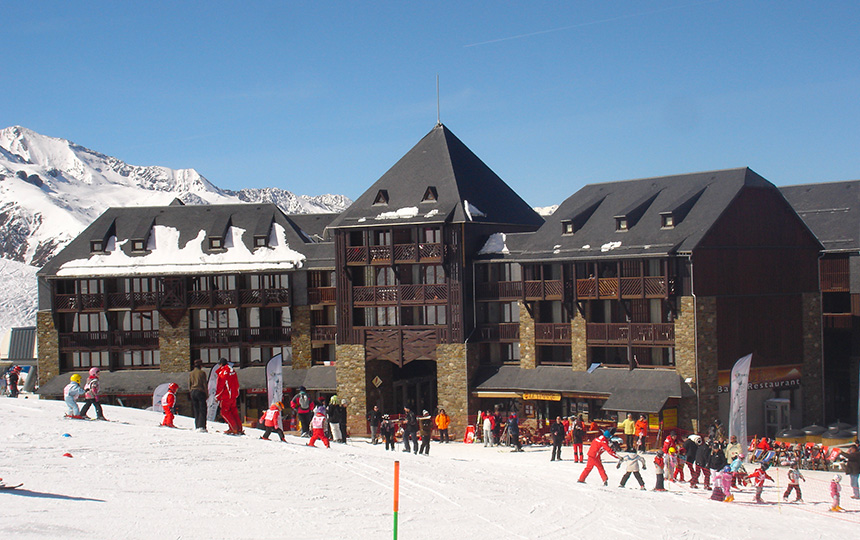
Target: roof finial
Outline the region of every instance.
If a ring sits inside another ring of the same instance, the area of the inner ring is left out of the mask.
[[[437,72],[436,77],[436,82],[437,104],[437,126],[441,125],[440,106],[440,100],[439,95],[440,97],[439,82],[439,75]]]

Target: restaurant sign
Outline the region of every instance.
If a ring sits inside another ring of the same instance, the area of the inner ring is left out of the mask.
[[[557,401],[561,401],[561,394],[557,393],[550,393],[541,392],[537,393],[523,393],[523,399],[526,400]]]
[[[802,365],[794,365],[778,366],[758,368],[751,368],[749,376],[748,390],[777,389],[784,389],[799,388],[801,385],[801,373]],[[718,393],[729,393],[731,371],[726,371],[720,371],[718,377]]]

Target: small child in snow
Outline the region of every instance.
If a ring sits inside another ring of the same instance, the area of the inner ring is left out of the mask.
[[[81,419],[80,410],[75,400],[85,392],[80,386],[81,378],[79,374],[76,373],[71,375],[70,379],[70,383],[65,386],[64,391],[64,400],[68,407],[69,411],[67,416],[77,419]]]
[[[269,440],[269,436],[273,431],[279,435],[281,442],[286,442],[284,433],[281,424],[280,414],[284,407],[282,402],[274,402],[267,411],[264,412],[262,419],[265,429],[264,433],[260,438],[265,440]]]
[[[655,457],[654,462],[655,469],[656,475],[656,485],[654,489],[656,491],[666,491],[664,484],[664,455],[662,450],[658,450]]]
[[[94,406],[98,420],[106,420],[103,414],[102,406],[99,402],[99,391],[100,387],[99,380],[100,368],[94,367],[89,370],[89,376],[84,387],[85,393],[85,403],[80,412],[81,416],[86,417],[90,406]]]
[[[666,456],[667,470],[670,474],[668,480],[672,482],[676,481],[678,462],[676,450],[674,446],[670,446],[668,453]],[[683,469],[681,472],[682,480],[683,482]]]
[[[627,462],[626,471],[621,480],[619,487],[624,487],[631,474],[633,474],[639,483],[641,490],[646,490],[645,485],[640,473],[640,469],[645,470],[646,466],[644,458],[637,453],[622,457],[619,461],[616,468],[620,468],[623,462]]]
[[[330,448],[330,443],[325,434],[325,427],[326,419],[324,414],[324,410],[321,408],[317,408],[314,416],[310,423],[310,426],[312,430],[312,436],[307,446],[315,446],[316,440],[321,439],[323,442],[326,448]]]
[[[391,422],[389,414],[385,414],[379,429],[380,429],[380,433],[383,437],[385,442],[385,450],[395,450],[395,425]]]
[[[175,394],[179,387],[177,383],[174,382],[169,384],[167,392],[162,397],[161,402],[164,414],[164,418],[161,425],[168,427],[176,427],[173,422],[174,418]]]
[[[788,486],[783,496],[783,500],[787,502],[790,494],[792,490],[796,490],[796,495],[795,502],[802,502],[802,496],[799,484],[800,480],[805,482],[805,479],[798,469],[796,462],[792,462],[787,474],[788,478]]]
[[[726,465],[719,474],[719,478],[715,478],[714,483],[720,486],[724,495],[723,502],[731,502],[735,499],[731,491],[734,478],[730,465]]]
[[[842,479],[841,475],[837,474],[833,478],[830,484],[830,489],[832,500],[832,505],[830,511],[836,512],[844,510],[840,505],[841,479]]]
[[[756,490],[754,502],[759,503],[764,503],[764,502],[761,496],[762,494],[765,480],[774,480],[766,472],[765,465],[762,465],[761,467],[748,476],[753,482]]]

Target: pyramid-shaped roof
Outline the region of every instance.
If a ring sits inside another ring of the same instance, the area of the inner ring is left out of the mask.
[[[438,124],[331,224],[330,228],[377,226],[381,225],[448,222],[453,223],[472,222],[494,224],[510,224],[538,228],[544,220],[444,125]]]

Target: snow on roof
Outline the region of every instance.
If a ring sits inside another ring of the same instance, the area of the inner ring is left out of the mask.
[[[481,211],[473,205],[468,202],[468,200],[464,200],[463,203],[465,212],[467,215],[469,220],[472,221],[474,217],[486,217],[486,214]]]
[[[601,252],[607,252],[617,248],[621,246],[622,243],[619,241],[614,241],[603,244],[601,247]]]
[[[484,245],[478,253],[479,255],[486,254],[508,254],[509,251],[505,243],[506,237],[505,233],[493,233],[488,239]]]
[[[380,220],[389,219],[407,219],[416,217],[418,215],[419,211],[417,207],[405,207],[394,211],[384,212],[378,215],[374,218]]]
[[[183,247],[179,246],[179,231],[172,227],[155,225],[147,248],[149,253],[138,256],[129,256],[120,248],[127,240],[117,243],[115,237],[111,237],[108,243],[108,252],[104,254],[94,254],[87,259],[72,260],[62,265],[56,274],[61,277],[131,274],[136,275],[148,274],[207,273],[300,268],[305,259],[304,255],[290,248],[286,241],[285,228],[276,222],[269,237],[269,246],[249,250],[242,238],[246,231],[237,227],[229,227],[224,243],[225,251],[217,253],[204,253],[203,246],[208,234],[203,230]]]

